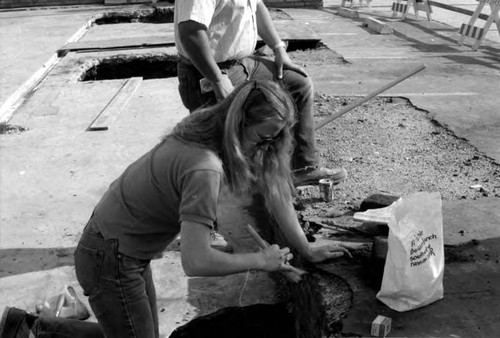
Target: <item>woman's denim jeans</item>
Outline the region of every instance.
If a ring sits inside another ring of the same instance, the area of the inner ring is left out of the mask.
[[[159,336],[156,296],[149,260],[142,260],[129,257],[119,253],[119,244],[116,239],[104,240],[100,234],[95,231],[91,220],[84,231],[75,253],[75,264],[77,278],[89,300],[92,309],[106,337],[127,337],[150,338]]]
[[[314,98],[313,85],[311,79],[291,70],[284,70],[282,80],[276,79],[276,69],[273,61],[262,57],[252,56],[239,60],[227,68],[221,68],[222,72],[228,75],[232,83],[236,86],[247,80],[256,79],[278,81],[289,91],[297,107],[296,125],[294,131],[295,148],[292,158],[292,169],[301,169],[307,167],[317,166],[319,162],[315,139],[313,109]],[[215,100],[213,92],[206,94],[201,93],[199,81],[203,76],[195,67],[180,60],[178,67],[179,91],[184,106],[192,111],[202,106],[214,104]]]
[[[36,337],[66,337],[71,338],[90,337],[125,338],[129,337],[142,338],[159,338],[159,332],[156,296],[149,260],[142,260],[128,257],[119,253],[119,244],[116,239],[104,240],[100,234],[94,230],[91,219],[84,231],[75,252],[75,265],[77,278],[89,300],[92,309],[99,324],[58,318],[39,318],[32,329]]]

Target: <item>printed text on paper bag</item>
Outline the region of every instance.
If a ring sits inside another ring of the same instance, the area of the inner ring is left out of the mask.
[[[437,237],[434,233],[424,238],[424,234],[422,229],[415,234],[410,243],[411,244],[410,253],[410,266],[415,267],[420,265],[426,262],[431,256],[435,256],[434,250],[431,244],[431,240],[437,239]]]

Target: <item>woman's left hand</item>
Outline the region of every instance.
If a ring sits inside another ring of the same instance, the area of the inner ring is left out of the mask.
[[[316,247],[311,247],[307,256],[308,260],[313,263],[318,263],[329,259],[333,259],[342,257],[346,255],[352,258],[352,256],[348,249],[340,244],[329,244]]]

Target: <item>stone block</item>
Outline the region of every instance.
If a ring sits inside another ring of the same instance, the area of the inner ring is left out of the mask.
[[[341,16],[355,19],[359,18],[359,13],[355,10],[353,10],[348,8],[340,7],[337,14]]]
[[[392,34],[393,32],[393,28],[389,25],[376,19],[372,17],[366,17],[363,22],[363,26],[379,34]]]

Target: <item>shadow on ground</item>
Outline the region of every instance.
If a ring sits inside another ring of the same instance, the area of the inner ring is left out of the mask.
[[[74,265],[73,254],[76,247],[70,247],[68,248],[28,248],[0,249],[0,278],[37,271],[48,270],[63,266],[70,266]]]

